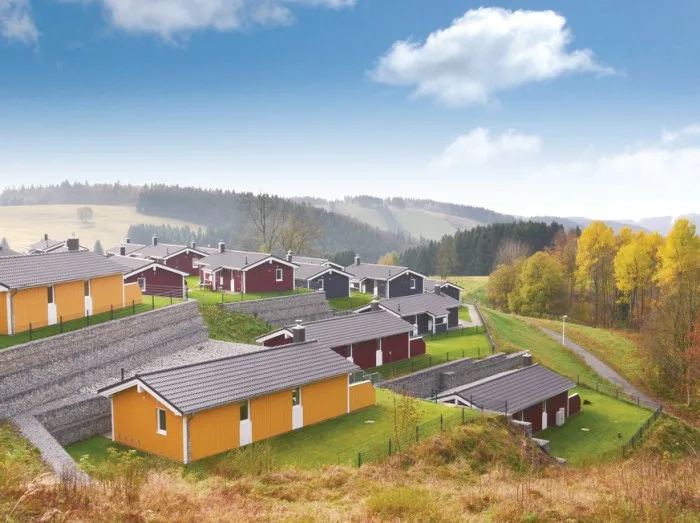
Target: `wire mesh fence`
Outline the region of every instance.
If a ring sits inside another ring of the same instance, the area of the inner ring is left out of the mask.
[[[488,348],[478,348],[471,350],[466,349],[446,352],[438,354],[426,354],[369,369],[369,372],[377,373],[384,379],[391,379],[409,374],[441,364],[469,357],[476,358],[480,358],[490,355]]]
[[[658,409],[661,405],[657,403],[641,397],[642,396],[625,393],[622,388],[606,381],[592,380],[579,375],[577,378],[578,385],[608,396],[649,409],[654,410]]]
[[[630,452],[642,442],[646,433],[654,423],[663,413],[663,406],[658,406],[658,407],[642,426],[637,431],[627,443],[622,448],[622,455],[626,457]]]

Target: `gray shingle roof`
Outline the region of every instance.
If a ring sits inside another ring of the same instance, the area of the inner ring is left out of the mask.
[[[473,403],[487,410],[498,412],[505,412],[506,401],[509,414],[518,412],[576,387],[575,383],[540,365],[535,364],[527,367],[505,373],[471,384],[460,390],[457,394],[465,400]]]
[[[292,262],[297,264],[314,265],[322,265],[327,264],[329,260],[327,259],[294,255],[292,258]]]
[[[451,297],[444,294],[437,295],[433,292],[429,292],[388,299],[380,301],[380,305],[404,317],[425,313],[429,313],[435,316],[441,316],[449,313],[449,309],[459,307],[460,302]]]
[[[43,239],[31,245],[28,248],[29,251],[44,251],[65,243],[65,240],[60,241],[49,239]]]
[[[78,251],[53,254],[54,253],[14,256],[0,259],[0,285],[15,289],[46,285],[70,281],[75,281],[116,274],[122,274],[123,270],[121,266],[108,258],[89,251]]]
[[[345,271],[353,275],[355,279],[361,280],[367,278],[378,280],[386,280],[407,270],[407,267],[396,266],[376,264],[361,263],[360,265],[351,265],[345,268]]]
[[[332,270],[338,273],[351,277],[351,275],[344,272],[344,271],[331,267],[319,265],[305,264],[300,264],[295,273],[295,278],[305,280],[312,278],[318,274],[323,273],[329,270]],[[296,259],[292,263],[299,263]]]
[[[115,255],[109,258],[121,266],[122,266],[124,274],[132,272],[135,270],[143,268],[155,263],[153,260],[147,259],[124,256]]]
[[[146,247],[147,246],[143,244],[127,243],[123,243],[110,248],[106,252],[109,254],[120,255],[120,247],[125,247],[125,254],[128,255]]]
[[[162,259],[168,256],[175,254],[188,248],[188,246],[172,244],[163,244],[159,243],[156,245],[148,245],[134,252],[133,254],[139,257],[146,258],[153,258]]]
[[[424,279],[424,292],[433,292],[435,285],[439,285],[441,287],[446,285],[450,285],[462,290],[464,289],[460,286],[446,280],[440,280]]]
[[[319,350],[316,343],[308,342],[303,344],[289,345],[176,368],[142,374],[137,377],[184,415],[285,390],[354,372],[360,368],[331,350]],[[109,388],[101,391],[107,393]]]
[[[388,312],[380,311],[352,314],[302,324],[306,329],[306,340],[316,340],[321,347],[339,347],[404,333],[410,333],[414,330],[412,325]],[[287,326],[286,330],[291,330],[294,326]]]
[[[214,254],[200,260],[197,264],[204,266],[210,270],[214,270],[220,268],[237,269],[241,269],[272,256],[265,253],[259,253],[240,251],[230,251],[228,250],[223,253]]]
[[[3,248],[0,245],[0,257],[16,256],[22,254],[11,249]]]

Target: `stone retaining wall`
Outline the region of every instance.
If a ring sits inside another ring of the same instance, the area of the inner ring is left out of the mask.
[[[421,398],[428,398],[443,391],[480,380],[498,373],[516,369],[523,366],[523,356],[527,352],[519,352],[511,354],[500,353],[478,360],[467,358],[434,366],[411,374],[383,382],[379,386]]]
[[[109,399],[101,396],[89,394],[70,398],[37,414],[36,418],[57,441],[63,446],[80,441],[96,435],[111,433],[111,408]]]
[[[297,319],[307,322],[325,319],[332,317],[333,313],[323,292],[313,292],[265,299],[227,303],[223,306],[230,311],[248,314],[260,317],[271,326],[276,327],[294,324]]]

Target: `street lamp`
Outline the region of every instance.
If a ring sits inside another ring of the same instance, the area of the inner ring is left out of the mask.
[[[565,324],[566,320],[568,317],[568,315],[564,315],[562,318],[562,343],[565,347],[566,342],[565,333]]]

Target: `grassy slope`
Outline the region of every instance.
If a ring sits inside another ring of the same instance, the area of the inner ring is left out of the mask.
[[[245,314],[234,312],[229,312],[215,304],[205,304],[200,304],[200,308],[204,319],[209,329],[209,335],[211,339],[233,342],[255,344],[255,338],[268,333],[271,329],[269,325],[261,319]]]
[[[168,218],[149,216],[137,213],[135,208],[131,207],[96,205],[88,205],[93,209],[94,215],[90,223],[84,224],[77,217],[77,205],[37,205],[33,206],[0,206],[0,222],[3,226],[2,235],[6,237],[13,250],[22,251],[27,246],[40,240],[44,233],[55,239],[64,239],[75,233],[81,241],[82,245],[91,249],[98,238],[105,249],[121,242],[126,234],[130,225],[143,223],[157,225],[167,224],[175,226],[188,225],[196,230],[200,225]]]
[[[373,295],[359,292],[353,292],[349,298],[331,298],[329,301],[331,308],[335,310],[349,310],[361,307],[370,303],[373,299]]]
[[[459,315],[459,319],[468,322],[472,322],[468,307],[464,307],[460,307],[458,315]]]
[[[383,230],[387,230],[389,229],[388,225],[380,213],[373,209],[361,206],[355,203],[336,202],[334,209],[335,212],[347,215],[369,225]]]
[[[4,520],[3,516],[8,515],[17,501],[26,491],[25,485],[47,469],[41,460],[38,450],[34,448],[22,437],[14,426],[4,422],[0,422],[0,519]],[[14,521],[8,517],[8,521]]]
[[[307,289],[298,289],[291,291],[280,291],[264,293],[257,293],[237,294],[216,292],[205,288],[199,289],[199,276],[187,276],[188,294],[189,298],[194,299],[204,304],[219,304],[223,302],[232,302],[252,300],[291,295],[295,294],[313,292]]]
[[[486,289],[488,282],[488,276],[451,276],[446,279],[464,288],[461,294],[462,301],[469,302],[474,302],[485,303],[485,297]],[[435,279],[439,279],[438,277],[434,277]]]
[[[456,229],[445,217],[438,214],[429,213],[418,209],[414,209],[410,208],[402,209],[391,207],[389,208],[403,229],[409,232],[413,236],[417,238],[421,236],[428,239],[437,240],[441,239],[445,235],[450,235],[455,233]]]
[[[553,455],[565,458],[575,465],[589,464],[620,457],[621,448],[635,433],[644,422],[651,416],[652,412],[581,387],[576,389],[583,401],[588,400],[590,404],[582,406],[582,412],[568,419],[562,427],[551,427],[538,434],[538,438],[550,440],[550,448]]]

